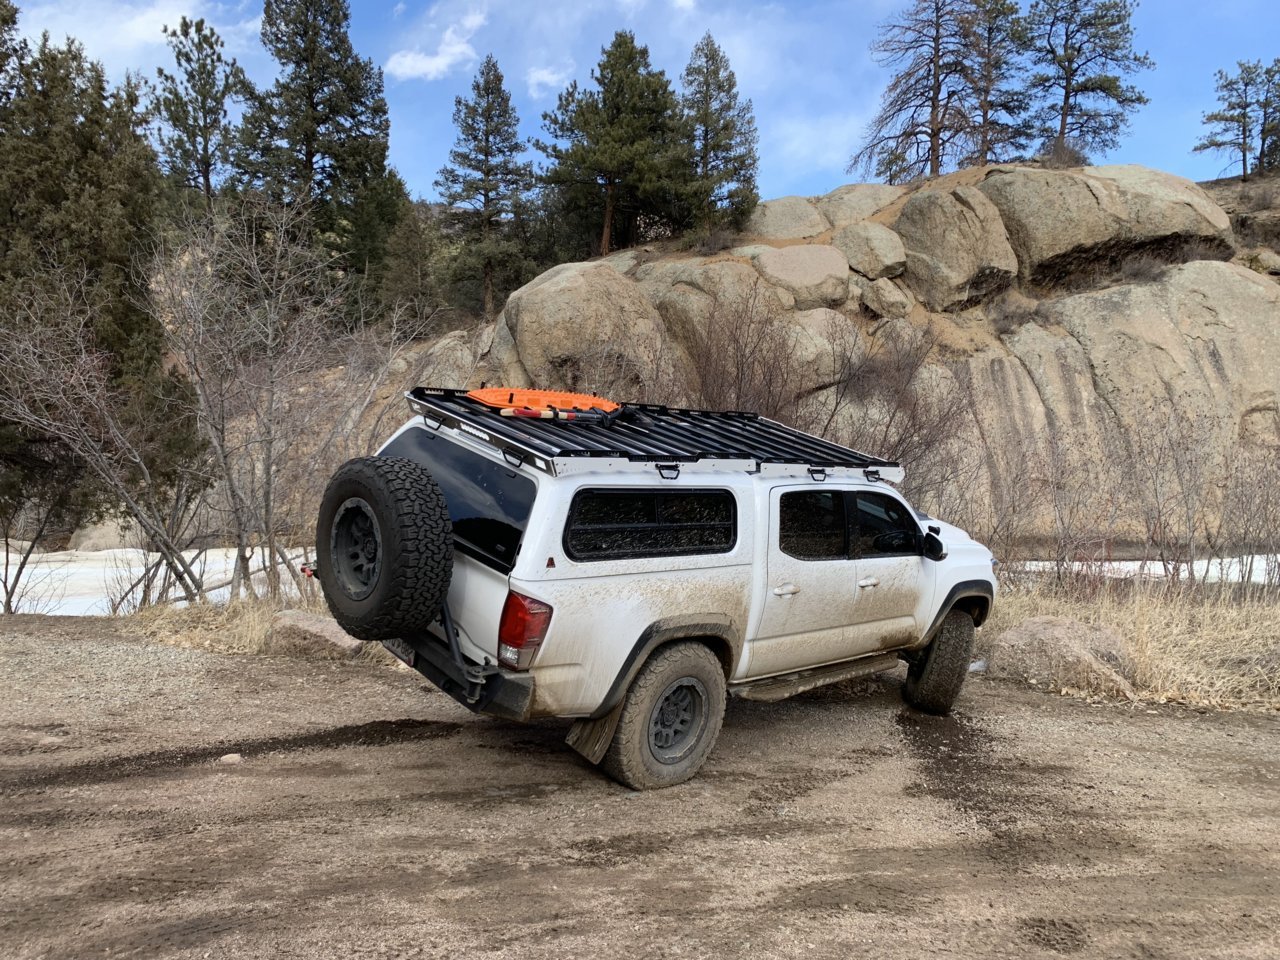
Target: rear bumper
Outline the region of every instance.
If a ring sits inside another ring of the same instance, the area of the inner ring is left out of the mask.
[[[402,638],[401,642],[411,650],[412,656],[407,659],[400,650],[387,643],[389,650],[428,679],[442,691],[473,712],[522,721],[530,717],[534,700],[535,681],[532,675],[510,671],[495,665],[485,666],[468,662],[466,670],[454,661],[445,642],[431,635]]]

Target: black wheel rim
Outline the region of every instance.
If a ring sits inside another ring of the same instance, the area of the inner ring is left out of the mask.
[[[668,685],[656,702],[650,716],[648,737],[650,750],[655,759],[664,764],[674,764],[685,758],[697,744],[705,727],[707,714],[707,693],[702,683],[694,677],[683,677]]]
[[[351,498],[341,504],[335,514],[332,526],[330,547],[331,565],[338,585],[351,600],[361,600],[367,597],[377,584],[382,560],[382,547],[379,527],[369,504],[361,498]]]

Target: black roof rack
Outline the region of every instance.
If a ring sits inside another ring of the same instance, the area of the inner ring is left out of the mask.
[[[532,458],[533,465],[554,473],[554,461],[563,458],[614,458],[640,462],[685,463],[707,460],[753,460],[760,464],[793,464],[811,468],[898,468],[898,464],[846,448],[753,413],[699,411],[644,404],[625,404],[613,420],[590,422],[500,416],[498,410],[470,398],[464,390],[418,387],[405,394],[411,409],[427,418],[488,442],[520,464]]]

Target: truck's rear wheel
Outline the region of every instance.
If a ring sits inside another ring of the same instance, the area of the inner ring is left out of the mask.
[[[442,492],[425,467],[407,459],[371,457],[347,461],[334,475],[323,494],[317,525],[317,572],[328,607],[338,623],[351,635],[366,642],[391,639],[422,632],[437,617],[447,594],[452,572],[453,551],[451,522]]]
[[[670,786],[689,780],[698,772],[714,746],[722,725],[727,691],[721,665],[714,653],[701,643],[686,640],[662,648],[647,661],[628,690],[616,732],[601,765],[608,774],[623,784],[639,790]]]
[[[945,714],[950,711],[967,676],[972,654],[975,632],[974,620],[966,611],[952,610],[948,614],[933,641],[912,661],[908,661],[908,675],[903,687],[903,698],[912,706],[929,713]]]

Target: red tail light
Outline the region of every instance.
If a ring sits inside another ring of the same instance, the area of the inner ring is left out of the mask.
[[[503,665],[519,670],[527,669],[545,637],[553,611],[550,605],[512,591],[507,596],[500,620],[498,639],[498,658]]]

